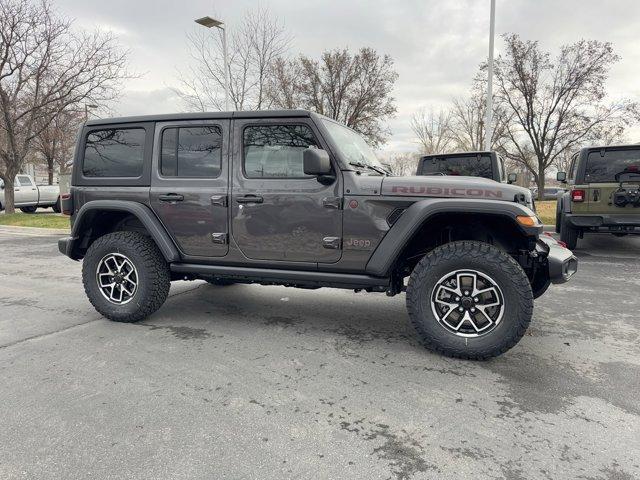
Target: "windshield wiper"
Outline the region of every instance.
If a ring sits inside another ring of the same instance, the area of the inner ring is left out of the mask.
[[[386,176],[390,174],[381,168],[368,164],[362,162],[358,162],[350,161],[349,164],[350,165],[360,168],[367,168],[380,174]]]

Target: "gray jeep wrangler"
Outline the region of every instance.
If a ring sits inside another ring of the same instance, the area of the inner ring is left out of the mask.
[[[519,341],[530,323],[534,298],[544,293],[550,282],[565,283],[575,272],[578,264],[572,253],[542,233],[542,226],[518,188],[490,180],[470,177],[390,177],[365,141],[354,131],[330,119],[305,111],[245,112],[181,114],[93,120],[83,126],[76,149],[71,192],[62,199],[63,210],[71,215],[72,235],[59,241],[59,251],[75,260],[83,259],[83,284],[90,300],[99,313],[114,321],[133,322],[149,316],[164,303],[172,280],[204,280],[219,286],[240,282],[308,288],[332,287],[395,295],[405,291],[409,316],[424,346],[448,356],[482,360],[505,352]]]

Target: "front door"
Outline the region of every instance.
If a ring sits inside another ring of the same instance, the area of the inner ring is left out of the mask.
[[[179,249],[184,255],[202,257],[218,257],[226,255],[228,251],[228,156],[229,120],[207,120],[157,123],[155,132],[151,190],[150,199],[152,207],[173,238]]]
[[[28,176],[24,175],[18,175],[15,180],[14,189],[14,205],[17,206],[28,204],[37,204],[38,196],[37,188]]]
[[[234,150],[231,199],[232,237],[244,255],[251,259],[297,262],[333,263],[341,258],[342,213],[341,177],[337,174],[335,180],[322,182],[314,176],[305,175],[303,171],[303,151],[310,147],[327,149],[312,121],[307,118],[295,119],[234,120]],[[339,172],[334,163],[334,172]]]

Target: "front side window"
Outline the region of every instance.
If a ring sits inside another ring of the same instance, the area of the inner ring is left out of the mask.
[[[191,127],[171,128],[163,129],[160,168],[162,176],[201,178],[201,177],[214,178],[219,176],[221,171],[222,151],[222,130],[216,126],[208,126],[206,127]]]
[[[145,128],[119,128],[117,129],[106,129],[90,131],[86,139],[83,166],[83,174],[87,177],[138,177],[142,174],[144,158]]]
[[[311,129],[305,125],[290,125],[277,125],[249,126],[245,128],[243,136],[244,154],[244,170],[247,178],[310,178],[304,174],[303,163],[303,150],[318,145]]]
[[[612,183],[618,181],[617,176],[626,173],[640,173],[640,150],[606,150],[603,155],[598,151],[590,152],[588,156],[585,173],[585,183]]]
[[[20,186],[31,186],[33,185],[29,177],[27,176],[18,176],[17,178],[20,184]]]

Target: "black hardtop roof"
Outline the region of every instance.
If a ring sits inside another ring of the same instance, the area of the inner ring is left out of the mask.
[[[86,125],[91,126],[126,123],[159,122],[182,120],[228,119],[235,118],[249,119],[254,118],[293,117],[302,117],[321,116],[315,113],[305,110],[263,110],[261,111],[242,111],[220,112],[202,112],[180,113],[149,115],[134,116],[94,119],[86,121]]]
[[[435,154],[421,155],[420,159],[432,158],[436,158],[456,156],[469,156],[486,155],[490,155],[495,153],[495,151],[465,151],[463,152],[445,153]]]
[[[602,150],[615,149],[623,149],[621,150],[630,149],[640,149],[640,144],[616,144],[612,145],[589,146],[581,148],[579,152],[586,152]]]

